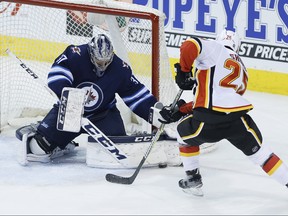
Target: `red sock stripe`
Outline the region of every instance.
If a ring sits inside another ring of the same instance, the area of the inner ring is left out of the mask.
[[[276,155],[274,153],[272,154],[271,154],[270,158],[265,162],[262,168],[266,173],[269,173],[276,165],[280,160],[280,158]]]
[[[181,153],[194,153],[199,152],[200,149],[199,146],[182,146],[180,147],[179,148]]]

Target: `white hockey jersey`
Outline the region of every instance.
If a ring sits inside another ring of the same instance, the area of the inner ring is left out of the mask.
[[[253,107],[251,103],[242,96],[246,91],[248,79],[248,73],[239,55],[231,49],[225,47],[215,40],[208,40],[197,38],[190,38],[183,43],[180,48],[180,60],[181,70],[185,72],[190,71],[192,64],[196,69],[195,76],[197,81],[197,85],[194,100],[194,108],[201,107],[216,111],[227,113],[253,109]]]

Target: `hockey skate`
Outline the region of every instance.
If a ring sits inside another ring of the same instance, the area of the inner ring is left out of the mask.
[[[193,169],[195,170],[187,171],[186,172],[187,177],[185,179],[181,179],[179,182],[179,187],[182,188],[183,192],[197,196],[202,196],[204,195],[202,189],[201,190],[202,185],[203,185],[201,176],[198,169]]]
[[[79,145],[73,141],[67,144],[65,148],[61,149],[57,146],[51,153],[41,154],[33,154],[30,147],[30,142],[31,142],[33,138],[35,143],[35,136],[37,132],[37,128],[38,124],[32,124],[19,128],[16,132],[16,137],[20,140],[22,141],[18,153],[18,162],[22,165],[27,165],[28,161],[31,162],[36,162],[47,163],[51,161],[51,159],[54,159],[68,154],[74,151],[75,148]]]

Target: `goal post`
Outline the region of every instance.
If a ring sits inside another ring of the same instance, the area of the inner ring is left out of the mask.
[[[79,45],[86,43],[96,34],[105,33],[109,35],[115,48],[115,53],[127,62],[131,67],[136,77],[164,104],[170,103],[177,92],[177,88],[172,77],[166,45],[164,27],[165,14],[152,8],[125,2],[106,0],[15,0],[0,1],[0,38],[1,42],[0,57],[0,94],[1,100],[0,107],[1,129],[8,125],[14,125],[23,124],[23,120],[39,120],[46,114],[55,102],[51,96],[35,83],[25,73],[21,72],[21,68],[10,59],[4,51],[8,48],[20,58],[45,81],[49,70],[55,58],[70,44]],[[119,106],[125,111],[124,120],[126,126],[126,121],[141,123],[118,98]]]

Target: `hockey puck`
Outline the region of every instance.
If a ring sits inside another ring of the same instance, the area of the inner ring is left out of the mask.
[[[167,163],[159,163],[158,166],[160,168],[166,168],[167,167]]]

